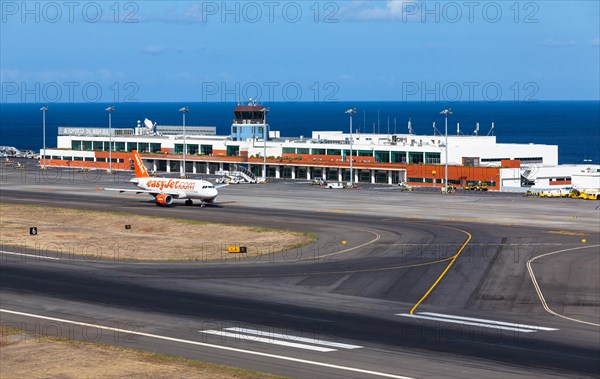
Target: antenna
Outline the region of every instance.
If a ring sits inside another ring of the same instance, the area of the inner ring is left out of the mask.
[[[389,136],[390,132],[390,119],[389,115],[387,121],[387,125],[388,133],[387,133]]]
[[[457,123],[457,136],[460,136],[461,132],[460,134],[460,123]]]
[[[479,121],[478,123],[477,121],[476,126],[474,133],[475,136],[478,136],[479,128]]]
[[[408,125],[408,129],[409,135],[413,135],[413,133],[411,120],[409,117]]]
[[[436,134],[441,136],[442,135],[440,131],[436,128],[436,124],[437,123],[433,122],[433,125],[434,137]]]
[[[487,136],[491,136],[489,135],[493,136],[494,126],[495,128],[494,122],[492,122],[492,124],[491,128],[488,133]]]
[[[366,110],[367,109],[363,110],[363,131],[367,132],[366,131]]]

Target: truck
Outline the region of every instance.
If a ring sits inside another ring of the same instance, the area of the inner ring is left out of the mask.
[[[325,188],[332,189],[342,189],[344,188],[344,184],[339,182],[329,182],[325,184]]]
[[[403,191],[412,191],[414,190],[413,187],[409,186],[406,182],[402,181],[399,184],[400,190]]]
[[[316,177],[312,179],[311,184],[314,185],[321,185],[319,186],[326,184],[326,182],[324,178],[320,177]]]

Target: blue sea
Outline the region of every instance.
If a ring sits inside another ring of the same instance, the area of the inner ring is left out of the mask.
[[[449,120],[449,134],[456,134],[456,123],[460,123],[461,133],[465,135],[473,134],[476,123],[480,123],[480,135],[488,135],[493,121],[495,125],[493,132],[499,143],[530,143],[558,145],[560,164],[579,164],[591,161],[597,165],[600,160],[600,101],[542,101],[537,102],[461,102],[449,104],[430,102],[326,102],[272,103],[262,104],[269,108],[268,120],[272,130],[279,130],[282,136],[310,136],[312,131],[337,130],[348,131],[348,116],[343,112],[350,108],[356,108],[358,112],[354,117],[354,129],[362,132],[407,133],[408,120],[412,120],[412,127],[415,134],[429,134],[433,133],[432,122],[443,134],[444,120],[439,111],[451,107],[454,113]],[[198,126],[217,126],[217,134],[229,134],[235,103],[122,103],[112,104],[90,103],[58,103],[48,105],[46,125],[48,147],[56,146],[58,126],[108,127],[108,116],[104,108],[114,104],[116,108],[112,118],[113,128],[135,127],[137,121],[146,118],[163,125],[180,125],[183,119],[178,109],[187,105],[190,110],[186,117],[186,124]],[[0,145],[14,146],[20,149],[39,150],[42,146],[42,123],[41,104],[5,104],[0,104]]]

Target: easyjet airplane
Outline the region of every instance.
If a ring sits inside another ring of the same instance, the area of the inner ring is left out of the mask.
[[[203,180],[182,179],[174,178],[154,178],[150,176],[137,151],[134,150],[132,154],[136,177],[131,179],[130,182],[135,183],[139,189],[129,189],[105,188],[97,187],[97,190],[117,191],[121,193],[125,192],[144,193],[152,195],[155,199],[158,206],[167,206],[172,204],[175,199],[185,199],[185,205],[193,205],[193,199],[200,199],[202,208],[207,203],[213,203],[218,194],[217,188],[223,187],[224,185],[216,187],[210,182]]]

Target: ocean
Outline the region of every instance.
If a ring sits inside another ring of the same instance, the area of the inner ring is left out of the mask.
[[[600,101],[541,101],[537,102],[468,102],[446,103],[424,102],[330,102],[268,103],[262,104],[270,109],[267,119],[273,130],[279,130],[282,136],[310,136],[312,131],[349,130],[348,115],[343,112],[350,108],[356,108],[358,112],[353,118],[353,129],[360,132],[407,133],[410,118],[414,134],[433,134],[433,121],[440,132],[444,133],[444,117],[438,113],[444,109],[451,108],[454,114],[449,118],[448,133],[455,136],[459,122],[461,134],[470,135],[474,133],[476,122],[480,123],[479,135],[488,135],[493,121],[496,126],[492,132],[500,143],[529,143],[559,145],[559,164],[600,163]],[[116,128],[134,128],[138,120],[146,118],[163,125],[180,125],[183,118],[178,109],[187,105],[190,110],[186,117],[186,124],[192,126],[217,126],[217,134],[229,134],[235,103],[122,103],[112,104],[92,103],[57,103],[47,105],[49,109],[46,118],[47,148],[56,146],[58,126],[108,127],[108,115],[104,108],[114,105],[116,109],[112,117],[112,125]],[[42,113],[39,109],[43,104],[12,104],[2,103],[0,107],[0,145],[16,147],[20,149],[39,150],[42,146]]]

